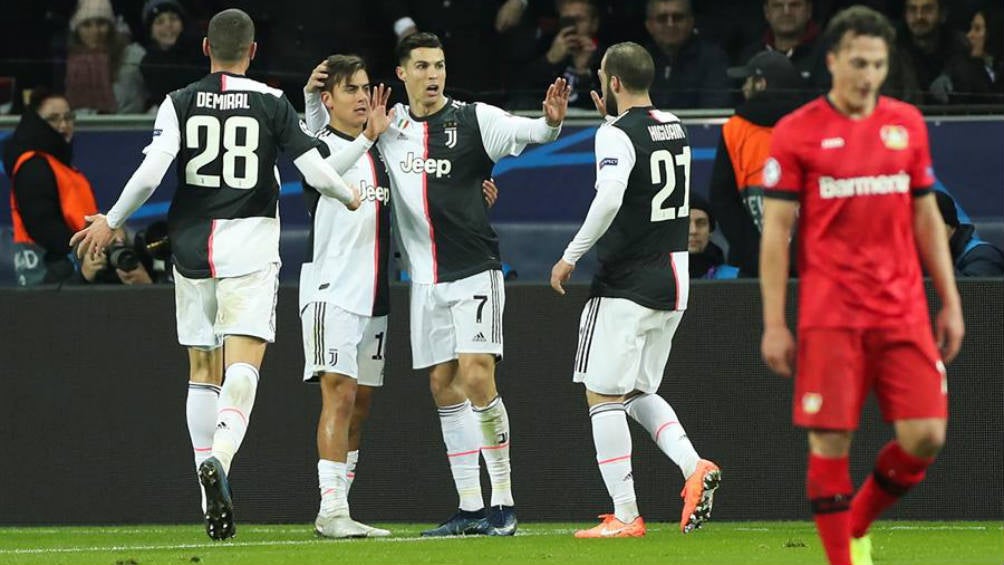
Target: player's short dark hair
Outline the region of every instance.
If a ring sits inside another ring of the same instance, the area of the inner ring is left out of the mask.
[[[398,62],[403,65],[411,56],[411,51],[418,48],[434,48],[443,49],[442,43],[437,35],[427,32],[418,32],[406,37],[398,44],[396,53]]]
[[[895,44],[896,34],[895,29],[886,16],[875,10],[864,6],[857,5],[841,11],[835,15],[828,25],[825,32],[824,41],[828,46],[828,50],[835,53],[841,49],[843,41],[846,35],[876,37],[883,40],[891,50]]]
[[[254,41],[255,29],[254,23],[247,13],[239,9],[227,9],[216,14],[209,22],[207,34],[211,54],[214,60],[226,63],[238,62],[243,58]]]
[[[609,47],[606,52],[604,72],[610,77],[617,76],[626,90],[637,93],[647,91],[653,82],[654,74],[654,62],[648,51],[639,44],[632,42],[622,42]]]
[[[328,76],[324,85],[324,90],[330,92],[334,87],[343,82],[347,82],[355,73],[361,70],[366,72],[367,68],[365,61],[360,56],[352,54],[338,54],[329,56],[326,60],[326,65]]]

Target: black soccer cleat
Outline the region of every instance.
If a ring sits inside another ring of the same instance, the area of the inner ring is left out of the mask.
[[[459,510],[445,522],[441,523],[438,527],[424,531],[420,534],[424,537],[441,537],[454,536],[481,535],[486,533],[487,526],[486,513],[484,509],[476,511],[469,511]]]
[[[214,457],[210,457],[200,465],[198,475],[206,496],[206,507],[204,516],[207,535],[214,540],[224,540],[234,536],[236,529],[234,518],[232,497],[227,477],[220,462]]]
[[[485,534],[491,536],[514,536],[517,530],[517,520],[514,506],[506,506],[500,505],[489,508],[486,520]]]

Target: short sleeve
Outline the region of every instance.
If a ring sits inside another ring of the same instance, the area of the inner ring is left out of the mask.
[[[181,142],[180,129],[177,113],[172,99],[169,94],[159,107],[152,134],[152,140],[143,150],[143,154],[148,154],[152,151],[162,152],[168,155],[173,159],[179,151]]]
[[[299,117],[292,105],[284,95],[278,99],[278,105],[275,117],[275,126],[274,130],[277,134],[279,148],[291,158],[295,159],[310,150],[318,147],[321,143],[310,132],[307,126]]]
[[[762,176],[765,196],[789,200],[798,200],[805,183],[805,173],[803,169],[802,162],[797,152],[798,146],[792,122],[788,119],[783,119],[776,127],[772,134],[770,155],[764,164]]]
[[[611,125],[603,125],[598,130],[595,137],[596,176],[596,187],[613,182],[626,186],[636,160],[636,152],[633,144],[628,136],[623,130]]]
[[[911,167],[909,172],[911,179],[911,190],[913,194],[919,196],[931,192],[936,181],[934,175],[927,126],[920,112],[915,110],[912,122],[913,122],[914,143],[911,144],[915,153],[911,162]]]

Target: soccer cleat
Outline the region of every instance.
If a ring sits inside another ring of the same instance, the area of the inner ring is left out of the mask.
[[[488,509],[487,516],[485,521],[486,525],[484,533],[490,536],[514,536],[517,530],[517,521],[515,508],[511,506],[498,505]]]
[[[335,539],[377,537],[381,537],[390,536],[390,531],[369,526],[356,521],[346,515],[323,515],[319,514],[315,520],[315,532],[320,536]]]
[[[694,472],[687,480],[681,493],[684,503],[680,525],[681,532],[686,534],[700,528],[704,522],[710,519],[715,491],[719,486],[721,479],[721,469],[711,461],[700,459]]]
[[[424,531],[420,534],[424,537],[435,537],[477,535],[485,533],[487,526],[486,513],[484,509],[476,511],[469,511],[459,510],[445,522],[441,523],[438,527]]]
[[[210,538],[214,540],[223,540],[233,537],[236,529],[234,520],[233,505],[228,479],[219,461],[214,457],[210,457],[199,466],[199,478],[206,497],[206,503],[204,516],[206,531]]]
[[[859,538],[852,537],[850,542],[851,558],[852,565],[873,565],[872,554],[872,545],[870,535],[867,534]]]
[[[604,514],[599,516],[602,520],[600,524],[592,528],[583,530],[579,530],[575,532],[574,537],[580,539],[593,538],[614,538],[643,537],[646,533],[646,527],[644,521],[640,516],[635,518],[632,522],[628,523],[621,522],[614,514]]]

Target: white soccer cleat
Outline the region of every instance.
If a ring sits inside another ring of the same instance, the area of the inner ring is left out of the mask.
[[[321,536],[334,539],[375,537],[381,537],[390,536],[390,531],[371,527],[355,521],[348,516],[334,515],[324,516],[319,514],[315,521],[315,532]]]

